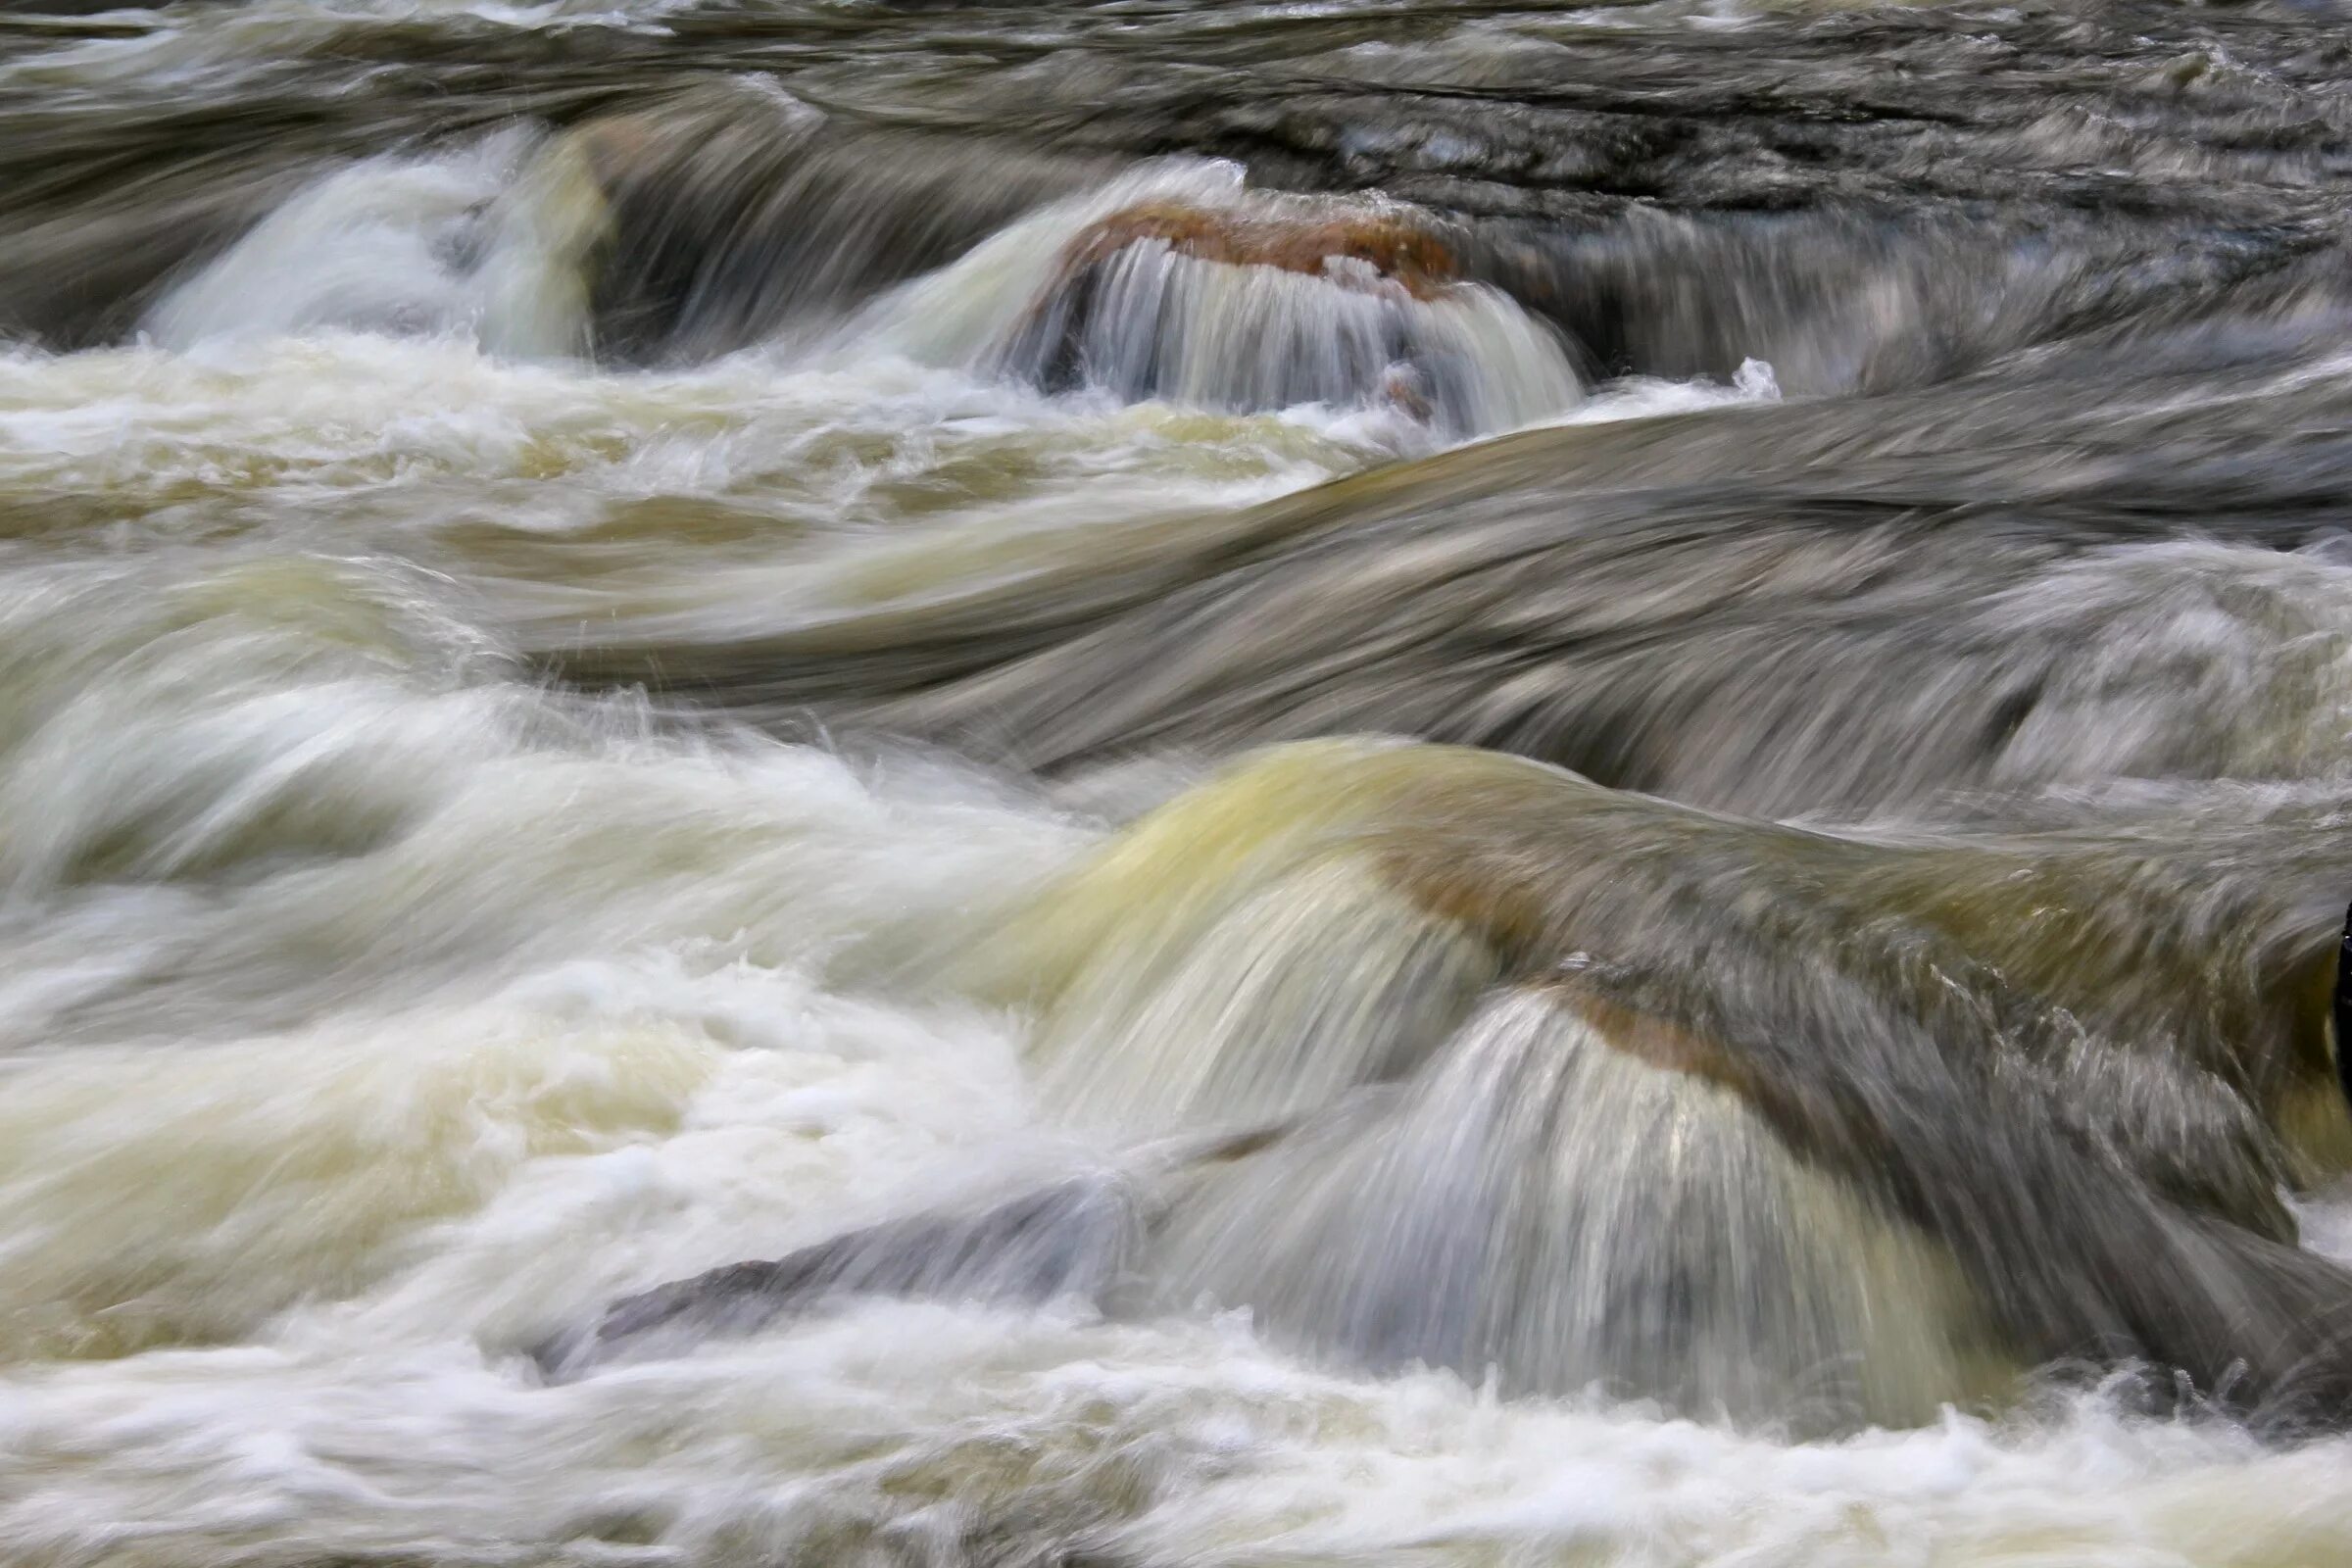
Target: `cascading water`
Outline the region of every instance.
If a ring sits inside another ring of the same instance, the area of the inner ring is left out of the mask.
[[[1497,290],[1451,277],[1451,256],[1418,217],[1366,204],[1311,204],[1246,191],[1233,169],[1178,169],[1129,179],[1037,216],[989,240],[961,262],[881,303],[871,330],[883,344],[1040,384],[1099,389],[1129,403],[1155,399],[1233,412],[1304,406],[1385,406],[1434,422],[1451,435],[1499,430],[1563,414],[1580,400],[1576,377],[1556,337]]]
[[[2327,5],[1691,6],[897,5],[802,0],[98,7],[49,0],[0,17],[0,1555],[26,1568],[609,1565],[1496,1563],[2328,1568],[2352,1558],[2352,1126],[2331,1016],[2352,860],[2352,394],[2340,22]]]
[[[582,353],[590,346],[585,270],[607,224],[604,203],[577,149],[561,146],[534,158],[528,135],[503,135],[447,157],[371,159],[304,189],[156,306],[144,324],[157,343],[183,351],[226,336],[273,338],[331,329],[409,335],[465,333],[492,353],[540,359]]]

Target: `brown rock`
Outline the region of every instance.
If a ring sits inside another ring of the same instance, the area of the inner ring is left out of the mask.
[[[1309,275],[1323,275],[1328,258],[1347,257],[1364,263],[1419,300],[1430,300],[1460,278],[1453,253],[1426,225],[1400,211],[1367,211],[1328,216],[1209,209],[1166,201],[1142,203],[1104,218],[1080,234],[1064,253],[1061,271],[1069,277],[1142,241],[1160,240],[1180,255],[1232,265],[1265,266]]]

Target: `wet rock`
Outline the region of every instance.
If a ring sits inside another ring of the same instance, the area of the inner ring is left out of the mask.
[[[1064,250],[1060,265],[1065,277],[1101,263],[1133,245],[1152,240],[1187,258],[1235,266],[1258,266],[1329,279],[1344,287],[1360,287],[1374,281],[1394,285],[1417,300],[1427,301],[1460,278],[1454,254],[1424,216],[1406,210],[1383,207],[1348,213],[1240,208],[1219,211],[1156,201],[1120,211],[1093,223]],[[1357,263],[1357,269],[1332,265],[1336,261]]]

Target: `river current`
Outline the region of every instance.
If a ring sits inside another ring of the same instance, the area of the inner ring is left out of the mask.
[[[184,0],[153,10],[33,0],[0,14],[0,1562],[11,1568],[748,1568],[975,1564],[1075,1568],[2339,1568],[2352,1552],[2352,1085],[2335,1044],[2352,819],[2352,22],[2326,3],[1679,1],[1560,7],[1387,0],[929,5],[861,0]]]

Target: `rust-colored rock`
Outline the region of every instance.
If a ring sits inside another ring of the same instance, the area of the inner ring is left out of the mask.
[[[1073,274],[1138,243],[1158,239],[1183,256],[1218,263],[1271,267],[1309,275],[1323,275],[1328,258],[1347,257],[1363,263],[1421,301],[1431,299],[1458,280],[1459,270],[1451,252],[1427,226],[1404,213],[1373,211],[1328,216],[1211,209],[1165,201],[1139,204],[1098,220],[1079,235],[1063,254],[1062,273]]]

